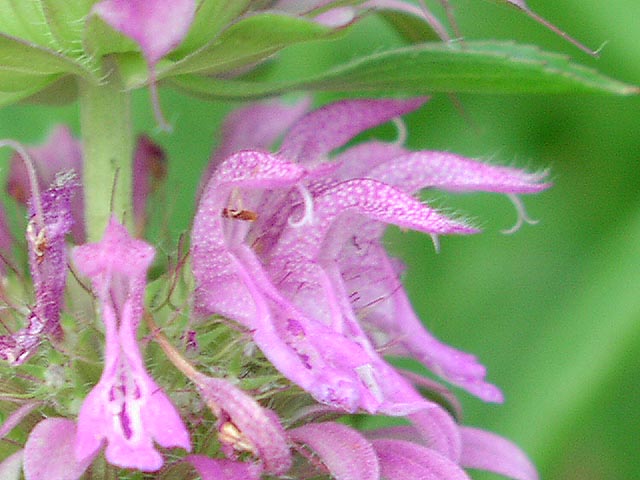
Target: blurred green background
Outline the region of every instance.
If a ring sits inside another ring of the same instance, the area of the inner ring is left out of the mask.
[[[533,170],[549,168],[554,187],[541,195],[524,199],[530,215],[541,221],[510,236],[499,233],[515,222],[515,211],[507,199],[497,195],[449,196],[427,192],[436,205],[471,215],[486,231],[480,236],[442,239],[441,253],[436,254],[428,237],[411,233],[389,232],[388,245],[409,264],[406,280],[414,305],[431,330],[448,343],[477,354],[488,367],[490,380],[502,387],[507,399],[504,406],[486,405],[462,393],[466,423],[497,431],[519,443],[536,462],[544,480],[640,479],[640,386],[636,371],[640,364],[640,99],[605,96],[459,96],[465,112],[463,117],[446,95],[438,95],[425,107],[408,118],[410,147],[447,150]],[[562,52],[617,79],[640,84],[640,5],[637,0],[530,0],[531,7],[594,49],[607,41],[599,60],[590,58],[512,8],[478,0],[453,1],[461,31],[470,39],[502,38],[540,45],[546,50]],[[200,102],[163,89],[161,96],[164,110],[174,126],[172,135],[155,130],[146,92],[134,96],[137,131],[149,131],[170,153],[168,206],[157,204],[156,223],[171,233],[159,243],[169,250],[180,232],[187,230],[194,210],[194,191],[212,148],[221,119],[234,106]],[[338,57],[344,59],[402,43],[381,20],[367,19],[347,37],[327,45],[287,50],[273,76],[285,77],[291,69],[314,70]],[[13,106],[0,110],[0,135],[29,143],[41,142],[55,122],[67,122],[78,132],[76,107]],[[318,101],[327,101],[333,97],[323,93]],[[480,473],[477,478],[499,478]],[[394,135],[389,128],[381,134]]]

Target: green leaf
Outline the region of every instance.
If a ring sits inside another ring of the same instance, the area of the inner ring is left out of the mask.
[[[82,41],[85,24],[85,20],[90,11],[93,2],[89,0],[40,0],[47,23],[53,39],[58,46],[65,51],[81,53],[83,49]]]
[[[54,82],[57,77],[55,76],[35,76],[30,78],[28,82],[23,85],[28,85],[28,87],[21,90],[6,90],[0,89],[0,108],[9,105],[16,103],[19,101],[30,97]],[[0,84],[2,81],[0,77]]]
[[[51,40],[46,21],[38,1],[6,0],[0,0],[0,33],[25,39],[26,40],[44,46],[51,46]]]
[[[422,94],[434,92],[492,94],[608,93],[622,95],[636,94],[640,92],[639,88],[610,78],[592,69],[570,62],[566,56],[541,51],[535,47],[504,43],[468,42],[463,46],[455,47],[440,43],[427,44],[402,48],[366,56],[345,64],[334,66],[316,75],[288,80],[253,81],[249,80],[228,80],[185,75],[171,79],[171,84],[177,88],[201,97],[216,99],[239,99],[258,98],[298,90],[334,91],[385,94],[401,92],[407,94]]]
[[[179,58],[201,47],[217,36],[221,30],[230,24],[241,14],[245,11],[251,0],[202,0],[197,9],[195,17],[187,36],[181,44],[170,56],[173,58]]]
[[[83,65],[72,59],[54,51],[19,38],[0,33],[0,70],[8,79],[11,73],[38,75],[48,75],[60,73],[70,73],[89,78],[93,77],[91,72]],[[0,81],[0,90],[5,90],[4,86]]]
[[[410,43],[420,43],[440,40],[437,33],[432,28],[425,20],[401,11],[383,10],[377,13],[382,18],[389,24],[405,39]]]
[[[333,30],[308,20],[289,16],[270,14],[262,14],[249,17],[230,27],[217,38],[203,47],[167,68],[158,71],[159,78],[181,74],[196,73],[210,75],[225,72],[260,61],[287,46],[298,43],[320,39],[334,33]]]

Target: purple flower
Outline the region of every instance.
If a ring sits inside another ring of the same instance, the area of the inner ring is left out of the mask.
[[[398,344],[400,350],[419,359],[438,374],[488,401],[501,401],[500,391],[484,381],[485,369],[472,356],[442,344],[425,331],[411,308],[398,277],[399,269],[384,251],[381,238],[386,223],[422,231],[431,235],[473,233],[477,231],[462,222],[445,217],[410,196],[422,187],[436,187],[456,191],[483,190],[512,194],[537,192],[549,186],[539,182],[544,177],[505,167],[496,167],[442,152],[408,152],[399,145],[369,142],[339,154],[334,162],[326,162],[328,155],[362,131],[420,107],[424,99],[406,100],[354,100],[338,102],[308,114],[289,129],[277,156],[259,151],[243,151],[230,156],[218,166],[204,190],[193,228],[193,270],[197,281],[196,306],[203,314],[214,313],[236,320],[252,332],[254,340],[273,364],[287,377],[312,394],[318,401],[353,412],[359,409],[402,416],[425,408],[426,404],[409,383],[382,359],[377,350],[387,344]]]
[[[74,138],[68,127],[60,125],[55,127],[44,144],[40,146],[30,146],[25,149],[33,163],[39,187],[44,188],[50,184],[59,172],[73,170],[81,179],[83,171],[83,162],[82,143]],[[137,138],[136,150],[133,161],[133,215],[140,234],[144,229],[147,217],[147,201],[154,188],[166,175],[166,156],[161,147],[144,134]],[[28,170],[17,152],[12,157],[6,188],[8,193],[18,202],[26,205],[30,197],[30,182]],[[73,221],[72,232],[75,243],[80,244],[85,241],[84,206],[84,195],[83,186],[78,183],[71,202]],[[0,252],[4,252],[6,240],[0,221]]]
[[[74,170],[78,178],[82,178],[82,148],[81,143],[73,137],[69,128],[60,124],[54,128],[43,145],[26,147],[26,151],[33,162],[37,177],[39,186],[42,190],[52,183],[59,172]],[[11,165],[7,180],[6,192],[19,202],[26,205],[31,196],[30,182],[27,169],[23,160],[17,152],[11,157]],[[72,231],[75,243],[82,243],[85,237],[84,226],[84,197],[82,188],[78,188],[71,201],[71,208],[74,220]]]
[[[94,292],[100,303],[105,329],[105,366],[100,380],[86,398],[79,413],[75,450],[78,461],[95,457],[104,440],[107,440],[106,458],[111,464],[146,471],[157,471],[163,464],[162,456],[153,446],[154,441],[164,448],[179,447],[190,451],[189,435],[178,413],[167,396],[147,373],[136,338],[137,329],[143,313],[143,298],[146,272],[154,257],[154,249],[146,243],[132,238],[124,227],[112,218],[100,242],[77,247],[72,254],[79,271],[91,279]]]
[[[65,237],[71,230],[73,223],[71,211],[71,198],[77,186],[74,174],[68,172],[57,175],[49,188],[43,193],[41,198],[32,197],[30,218],[26,233],[29,255],[29,264],[36,300],[27,319],[26,327],[10,335],[0,337],[0,357],[15,365],[21,364],[34,353],[46,334],[59,341],[63,335],[60,323],[60,311],[62,306],[67,272],[67,259]]]

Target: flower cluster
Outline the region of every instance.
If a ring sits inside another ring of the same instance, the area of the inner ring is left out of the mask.
[[[230,114],[223,126],[221,140],[201,181],[188,248],[184,239],[166,259],[145,239],[148,200],[166,175],[165,152],[147,136],[132,139],[128,92],[148,84],[158,124],[165,125],[156,88],[161,81],[195,94],[244,99],[281,92],[242,79],[285,46],[329,38],[375,10],[418,19],[430,34],[448,40],[448,29],[426,9],[399,0],[334,1],[100,0],[17,2],[0,27],[0,65],[12,74],[0,78],[0,105],[24,99],[47,100],[63,91],[80,98],[83,138],[77,141],[67,127],[57,127],[44,145],[25,148],[10,140],[0,144],[14,149],[6,192],[27,209],[26,259],[17,254],[19,246],[0,207],[0,360],[0,479],[162,478],[184,479],[335,478],[341,480],[469,479],[466,468],[488,470],[516,480],[537,480],[537,471],[519,448],[497,434],[462,425],[457,397],[440,381],[458,387],[486,402],[502,402],[502,392],[487,380],[486,369],[475,356],[443,343],[428,331],[414,311],[401,280],[404,266],[384,250],[383,236],[388,224],[429,234],[437,249],[440,236],[478,234],[471,222],[444,214],[418,198],[421,190],[504,193],[516,204],[519,218],[514,230],[527,220],[519,195],[539,193],[549,187],[545,172],[532,173],[439,151],[412,151],[404,146],[402,117],[424,106],[426,97],[341,100],[312,110],[309,98],[291,104],[275,101],[248,104]],[[392,121],[401,129],[399,141],[354,141],[360,133]],[[391,417],[387,427],[360,432],[352,425],[353,414]],[[428,369],[436,380],[396,367],[390,356],[408,358]],[[519,0],[507,1],[512,5],[549,26]]]
[[[51,397],[34,395],[29,407],[17,409],[2,427],[6,435],[18,422],[35,417],[44,404],[56,413],[37,423],[23,449],[1,464],[8,469],[22,455],[27,479],[40,479],[54,469],[63,478],[78,479],[106,445],[105,458],[113,466],[150,472],[187,462],[204,478],[258,478],[261,474],[306,476],[315,471],[339,478],[467,478],[461,467],[484,468],[521,480],[536,479],[535,470],[515,446],[493,434],[457,425],[455,397],[436,382],[391,366],[382,354],[409,356],[421,362],[435,374],[488,402],[501,402],[501,392],[485,380],[485,370],[475,357],[442,343],[426,331],[412,309],[400,280],[402,266],[383,249],[382,236],[387,224],[424,232],[433,236],[479,232],[463,220],[448,217],[413,197],[422,188],[438,188],[455,192],[486,191],[511,195],[535,193],[548,187],[542,174],[486,164],[446,152],[410,151],[398,142],[370,141],[342,149],[358,133],[393,120],[422,106],[426,98],[407,99],[345,100],[308,112],[308,104],[260,103],[234,112],[223,127],[224,137],[203,182],[191,237],[190,265],[195,290],[180,301],[192,304],[186,332],[160,327],[144,307],[145,276],[154,258],[154,247],[132,237],[116,217],[112,218],[101,241],[75,247],[70,255],[76,276],[86,279],[104,327],[98,329],[104,341],[102,374],[88,392],[77,384],[51,404]],[[82,221],[82,211],[72,208],[71,195],[83,191],[70,173],[59,173],[40,197],[26,182],[25,168],[16,155],[7,188],[14,194],[31,190],[31,218],[27,232],[36,299],[26,327],[2,337],[2,357],[17,366],[31,357],[43,361],[36,348],[87,352],[96,341],[60,327],[67,263],[64,235]],[[37,184],[46,183],[45,167],[78,145],[65,129],[57,129],[46,146],[23,151],[28,171],[36,172]],[[165,382],[162,388],[147,369],[137,335],[143,317],[165,353],[154,362],[171,362],[185,377]],[[242,367],[235,376],[220,366],[206,363],[206,339],[212,330],[240,348]],[[362,433],[332,420],[359,412],[407,418],[412,425]],[[151,164],[163,155],[143,137],[138,152],[139,177],[151,177]],[[66,385],[78,380],[87,360],[62,356]],[[203,406],[214,416],[217,448],[201,438]],[[92,318],[83,291],[75,288],[71,299],[84,310],[72,310],[75,318]],[[168,462],[155,446],[195,452]],[[241,385],[252,379],[263,400],[258,402]],[[138,181],[134,185],[143,205],[150,182]],[[79,152],[55,167],[65,171],[76,163]],[[283,138],[277,154],[266,150],[279,136]],[[54,443],[59,461],[43,454]],[[172,274],[190,277],[184,264]],[[420,390],[437,395],[441,403],[426,398]],[[222,369],[224,377],[210,374]],[[166,317],[160,308],[155,318]]]

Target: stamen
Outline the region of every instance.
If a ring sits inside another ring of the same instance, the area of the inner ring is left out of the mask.
[[[302,197],[304,202],[304,214],[299,220],[295,221],[290,217],[288,220],[289,225],[295,228],[298,228],[307,225],[313,225],[314,221],[314,203],[312,195],[309,191],[302,183],[298,183],[296,186]]]
[[[22,159],[26,168],[31,188],[33,206],[36,212],[35,219],[41,231],[45,229],[44,213],[42,204],[42,200],[35,167],[33,160],[20,143],[9,139],[0,140],[0,148],[5,147],[12,148]]]
[[[504,234],[512,234],[519,230],[524,223],[532,225],[538,223],[538,220],[531,219],[527,214],[523,202],[517,195],[513,194],[507,194],[507,196],[511,201],[516,209],[518,216],[517,220],[514,226],[508,229],[500,231]]]
[[[397,139],[393,142],[395,145],[402,146],[404,145],[407,139],[408,135],[406,125],[400,117],[396,117],[392,120],[398,131],[398,135]]]

